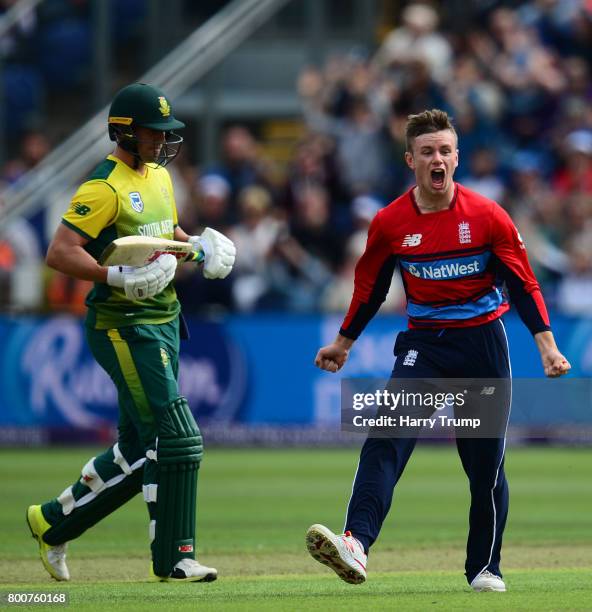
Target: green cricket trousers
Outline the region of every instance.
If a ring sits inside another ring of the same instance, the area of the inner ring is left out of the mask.
[[[73,539],[142,491],[149,510],[149,536],[155,575],[167,576],[176,562],[185,557],[194,558],[195,508],[197,472],[202,454],[201,436],[185,399],[180,397],[177,380],[179,367],[179,318],[167,323],[154,325],[138,325],[106,330],[87,329],[87,340],[94,357],[108,374],[117,388],[119,407],[118,441],[103,453],[90,459],[81,471],[81,477],[54,499],[42,505],[43,515],[52,527],[42,537],[49,545],[57,545]]]

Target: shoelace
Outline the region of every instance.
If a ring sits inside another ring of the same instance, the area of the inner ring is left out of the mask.
[[[499,579],[499,576],[498,576],[487,570],[485,570],[479,575],[487,577],[495,578]]]
[[[354,537],[350,531],[346,531],[343,535],[344,537],[344,542],[350,551],[350,552],[355,553],[355,548],[359,548],[362,553],[364,552],[361,543]]]
[[[64,560],[66,556],[66,544],[61,544],[63,545],[57,545],[52,547],[50,551],[56,560]]]

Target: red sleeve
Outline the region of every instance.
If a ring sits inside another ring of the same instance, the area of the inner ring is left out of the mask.
[[[358,337],[383,303],[389,290],[396,263],[396,256],[392,253],[390,243],[381,228],[381,216],[380,211],[373,220],[369,228],[367,242],[365,251],[358,262],[355,269],[354,292],[349,309],[340,330],[341,335],[354,339]]]
[[[493,252],[497,259],[497,270],[499,275],[505,282],[510,298],[522,320],[534,336],[538,332],[550,330],[550,323],[544,300],[538,283],[529,263],[525,246],[514,224],[506,211],[496,204],[493,210],[493,219],[492,236]]]

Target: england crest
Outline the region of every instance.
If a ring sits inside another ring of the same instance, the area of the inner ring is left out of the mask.
[[[471,244],[471,233],[470,226],[468,222],[462,222],[458,224],[459,236],[459,244]]]
[[[144,208],[144,204],[142,200],[139,192],[130,192],[129,194],[130,198],[130,202],[133,209],[134,210],[139,213],[143,212]]]

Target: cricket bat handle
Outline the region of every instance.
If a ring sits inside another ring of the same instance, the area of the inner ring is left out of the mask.
[[[205,256],[204,252],[200,250],[198,251],[193,251],[188,254],[183,260],[185,262],[193,262],[199,264],[204,262]]]

